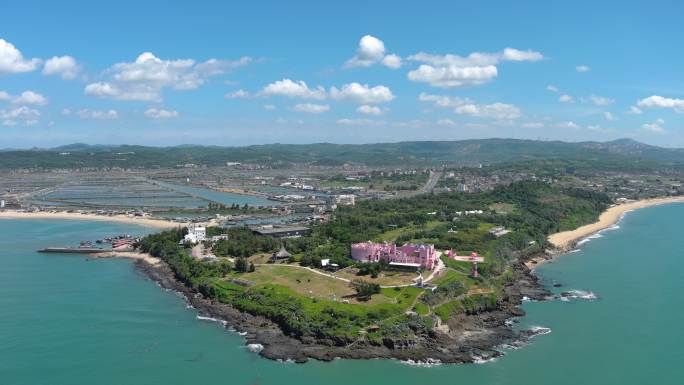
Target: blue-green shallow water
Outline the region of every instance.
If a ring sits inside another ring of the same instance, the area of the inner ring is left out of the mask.
[[[69,243],[83,238],[94,239],[101,235],[134,231],[131,226],[98,223],[53,221],[0,221],[0,380],[0,384],[184,384],[188,383],[333,385],[338,384],[557,384],[683,384],[684,334],[680,329],[684,321],[683,266],[684,243],[679,226],[684,215],[684,205],[668,205],[630,212],[617,230],[607,232],[583,246],[580,252],[570,254],[538,269],[546,281],[564,283],[563,290],[580,289],[594,292],[600,299],[593,301],[525,303],[528,316],[522,319],[523,326],[539,325],[552,328],[552,333],[535,338],[531,344],[491,363],[476,365],[446,365],[429,368],[413,367],[387,360],[316,362],[300,365],[275,362],[259,358],[242,347],[242,338],[216,324],[197,320],[194,312],[172,293],[163,291],[135,270],[129,260],[86,261],[82,256],[41,255],[33,251],[40,246]]]

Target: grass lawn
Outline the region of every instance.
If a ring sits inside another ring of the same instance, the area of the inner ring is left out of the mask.
[[[513,213],[516,209],[516,205],[508,203],[492,203],[494,204],[489,205],[489,209],[490,209],[494,211],[498,214],[508,214]]]
[[[361,276],[357,276],[358,268],[352,267],[348,267],[338,271],[335,274],[340,277],[351,280],[356,279],[361,279],[384,286],[412,284],[412,280],[417,277],[417,273],[408,271],[382,271],[377,278],[373,278],[369,275]]]
[[[368,301],[360,301],[356,299],[354,290],[347,282],[318,274],[292,265],[262,265],[257,267],[255,272],[238,274],[231,274],[230,277],[252,282],[256,287],[270,285],[280,285],[288,288],[297,294],[309,298],[313,298],[321,300],[334,300],[340,301],[347,300],[350,304],[373,305],[387,303],[403,303],[403,297],[399,297],[404,291],[395,291],[391,289],[383,289],[382,294],[375,295]]]
[[[410,234],[416,231],[427,230],[432,230],[438,226],[447,223],[441,221],[433,220],[425,223],[425,225],[417,226],[413,225],[404,227],[397,228],[389,231],[384,232],[377,237],[376,241],[386,241],[390,242],[396,240],[400,236],[406,234]]]

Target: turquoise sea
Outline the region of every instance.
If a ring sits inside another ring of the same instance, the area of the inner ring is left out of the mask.
[[[536,337],[531,344],[485,364],[416,367],[389,360],[314,362],[301,365],[269,361],[245,350],[241,336],[223,329],[220,324],[196,319],[196,312],[173,293],[163,290],[134,269],[131,260],[87,260],[85,256],[36,254],[38,247],[72,244],[82,239],[95,239],[109,234],[146,232],[144,228],[127,225],[72,221],[36,220],[0,220],[0,385],[136,384],[291,384],[304,385],[395,384],[515,384],[526,385],[599,384],[682,384],[684,353],[684,281],[684,239],[680,225],[684,214],[682,203],[630,212],[617,228],[581,246],[581,250],[538,268],[547,283],[560,282],[565,286],[554,291],[577,289],[594,293],[599,299],[524,303],[528,315],[521,320],[521,327],[540,326],[552,328],[552,333]]]

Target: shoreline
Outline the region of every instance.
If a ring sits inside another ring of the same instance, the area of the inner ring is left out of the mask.
[[[491,359],[502,355],[500,347],[512,343],[528,341],[533,335],[530,330],[514,331],[509,322],[512,318],[524,316],[525,312],[519,307],[525,298],[544,300],[549,294],[532,272],[519,263],[514,264],[515,283],[505,286],[505,300],[497,310],[459,316],[458,324],[441,331],[422,329],[412,338],[385,338],[379,344],[361,338],[352,342],[323,337],[298,338],[285,333],[275,321],[238,310],[230,305],[205,298],[196,288],[187,286],[176,279],[175,275],[168,265],[160,259],[141,252],[112,251],[88,256],[93,259],[108,258],[125,258],[134,260],[134,265],[150,279],[163,288],[177,292],[197,311],[197,317],[209,317],[222,323],[226,329],[236,331],[245,337],[245,345],[256,345],[260,356],[273,360],[303,363],[311,359],[326,361],[338,359],[392,359],[409,362],[470,363]],[[136,217],[57,212],[38,212],[34,213],[5,211],[0,213],[0,219],[47,218],[110,221],[138,224],[150,223],[162,227],[174,227],[179,223]]]
[[[90,213],[73,213],[54,211],[56,212],[28,212],[12,210],[0,211],[0,219],[54,219],[77,220],[86,220],[105,221],[130,224],[140,225],[158,228],[167,229],[186,225],[183,223],[175,222],[158,219],[154,219],[148,218],[123,215],[101,215]]]
[[[246,346],[254,345],[259,347],[256,353],[265,358],[285,362],[305,363],[311,359],[327,362],[337,359],[392,359],[402,361],[448,364],[472,363],[502,356],[501,347],[516,342],[526,343],[535,335],[530,330],[514,331],[509,322],[512,318],[524,316],[525,312],[519,307],[525,298],[544,300],[550,294],[533,274],[521,264],[515,264],[514,271],[517,277],[516,283],[506,287],[506,300],[500,309],[459,317],[460,326],[445,333],[425,330],[417,334],[415,339],[391,338],[384,339],[379,345],[361,338],[351,343],[323,337],[308,337],[300,339],[283,331],[277,323],[267,318],[238,310],[230,305],[206,298],[194,288],[189,287],[178,280],[168,265],[162,261],[154,265],[145,259],[140,258],[134,263],[137,268],[163,289],[174,291],[183,297],[187,304],[197,311],[197,319],[208,319],[221,323],[225,329],[240,333]]]
[[[119,258],[130,259],[137,261],[141,261],[155,267],[159,266],[163,262],[158,258],[154,257],[149,254],[136,251],[109,251],[107,252],[94,254],[90,254],[89,257],[93,259]]]
[[[678,203],[684,203],[684,196],[654,198],[627,202],[611,206],[600,214],[599,218],[596,222],[582,226],[576,229],[559,232],[549,235],[546,239],[555,247],[551,252],[541,256],[533,258],[525,262],[526,266],[531,269],[560,255],[572,252],[577,243],[593,235],[610,228],[620,222],[627,212],[643,208],[665,204]]]

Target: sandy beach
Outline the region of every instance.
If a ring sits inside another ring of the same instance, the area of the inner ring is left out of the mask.
[[[134,251],[111,251],[104,253],[100,253],[89,255],[93,258],[99,259],[100,258],[124,258],[144,261],[149,264],[153,266],[158,266],[161,262],[161,260],[148,254]]]
[[[601,214],[598,221],[594,223],[582,226],[576,229],[553,234],[548,237],[548,241],[558,250],[559,254],[570,251],[575,246],[577,242],[600,231],[615,225],[621,219],[625,212],[656,205],[666,204],[680,202],[684,202],[684,196],[668,197],[632,201],[612,206]],[[546,261],[549,257],[537,257],[525,263],[528,268],[533,268],[537,265]]]
[[[125,223],[160,228],[172,228],[186,225],[181,223],[163,220],[132,216],[120,215],[112,215],[112,216],[87,213],[49,212],[27,212],[9,210],[5,211],[0,211],[0,219],[4,218],[11,219],[54,219],[77,220],[87,220],[104,221]]]

